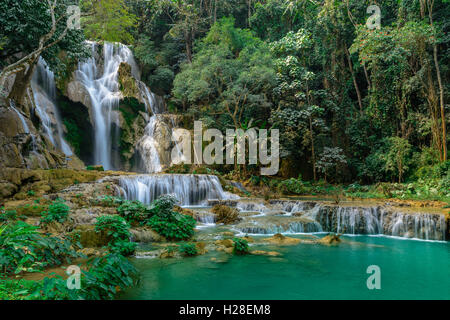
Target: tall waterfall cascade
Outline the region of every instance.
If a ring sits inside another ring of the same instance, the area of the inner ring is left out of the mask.
[[[170,139],[158,133],[162,130],[172,130],[160,115],[165,112],[165,105],[163,99],[155,94],[140,80],[139,71],[131,50],[125,44],[105,42],[102,46],[94,42],[88,42],[92,52],[92,58],[80,63],[74,77],[85,87],[90,99],[90,112],[94,129],[94,140],[93,161],[108,170],[120,169],[121,165],[118,153],[120,133],[120,117],[119,104],[124,94],[120,91],[119,76],[119,70],[122,63],[130,64],[132,76],[136,81],[136,86],[139,93],[139,100],[144,103],[148,117],[146,119],[147,123],[143,135],[135,145],[139,163],[138,170],[147,173],[160,173],[167,161],[163,161],[161,154],[161,145]]]
[[[41,121],[44,132],[54,146],[68,156],[72,155],[73,153],[63,136],[62,124],[56,103],[56,86],[53,72],[49,68],[44,60],[40,58],[33,76],[31,83],[36,110],[37,113]]]
[[[105,43],[103,46],[103,70],[97,58],[96,60],[98,44],[93,42],[89,42],[93,56],[84,62],[80,62],[76,73],[76,77],[85,87],[89,94],[91,101],[95,135],[94,148],[94,162],[102,165],[107,170],[113,169],[113,143],[117,143],[117,139],[113,139],[113,136],[118,138],[119,120],[119,115],[118,110],[121,94],[119,87],[118,75],[120,64],[123,62],[130,64],[132,68],[132,73],[137,76],[137,68],[131,50],[126,46],[121,44]],[[111,132],[115,127],[117,131]]]

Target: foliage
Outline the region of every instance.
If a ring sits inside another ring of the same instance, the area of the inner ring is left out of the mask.
[[[248,241],[244,239],[240,238],[234,238],[233,241],[234,242],[233,253],[237,255],[241,255],[248,254],[249,252],[249,250]]]
[[[297,179],[293,178],[282,181],[278,186],[284,194],[304,194],[306,191],[305,185],[303,181],[302,182],[301,177],[300,175]]]
[[[111,237],[113,243],[119,241],[128,240],[130,236],[129,226],[125,219],[119,216],[113,215],[107,215],[103,216],[97,217],[97,221],[95,225],[95,231],[100,232],[105,231],[109,237]]]
[[[198,251],[195,244],[191,243],[185,243],[180,246],[179,251],[183,254],[187,256],[194,256],[198,254]]]
[[[67,134],[65,136],[66,141],[71,145],[75,153],[75,154],[80,155],[80,147],[83,142],[82,137],[80,130],[76,124],[72,119],[68,119],[67,118],[63,119],[64,126],[65,126],[67,130]]]
[[[184,240],[188,239],[192,237],[194,233],[194,229],[196,225],[196,221],[192,217],[184,215],[174,212],[170,216],[164,217],[157,215],[154,216],[148,220],[148,225],[155,231],[166,238],[172,240]]]
[[[326,180],[331,173],[330,170],[334,169],[336,173],[334,174],[336,175],[338,171],[337,169],[339,165],[343,165],[347,163],[346,158],[344,154],[342,149],[338,147],[333,148],[325,147],[319,159],[316,164],[318,170],[324,174]]]
[[[134,39],[130,31],[136,24],[136,16],[132,13],[129,12],[124,0],[102,0],[98,1],[90,0],[82,0],[82,6],[85,12],[94,12],[94,14],[88,16],[83,20],[85,34],[88,39],[94,40],[114,42],[122,42],[126,44],[132,43]]]
[[[385,163],[385,170],[392,173],[394,175],[398,176],[398,181],[402,183],[402,178],[409,167],[410,161],[411,146],[407,140],[399,137],[392,137],[387,139],[388,151],[387,153],[381,156]]]
[[[47,277],[40,281],[16,280],[4,280],[0,279],[0,299],[17,300],[97,300],[114,299],[119,292],[136,284],[138,277],[138,273],[134,266],[123,256],[116,254],[110,254],[105,256],[88,260],[87,270],[82,270],[80,288],[79,290],[72,290],[68,289],[66,280],[58,275],[54,275],[50,278]]]
[[[0,227],[0,266],[5,274],[14,273],[39,271],[46,267],[60,265],[63,263],[70,263],[70,258],[75,258],[80,256],[74,250],[79,244],[74,242],[69,238],[45,237],[40,234],[37,230],[38,228],[27,224],[21,221],[7,223],[7,224]]]
[[[57,199],[50,204],[47,211],[42,213],[41,223],[47,224],[54,221],[61,223],[65,222],[69,214],[70,210],[70,208],[66,205],[62,199]]]
[[[131,201],[125,200],[117,209],[118,214],[126,220],[131,223],[133,222],[142,223],[148,219],[152,215],[153,211],[147,206],[143,204],[139,201]]]
[[[170,219],[172,216],[173,211],[172,210],[174,206],[177,202],[177,199],[175,195],[163,195],[158,198],[154,200],[151,206],[151,211],[156,215],[164,219]]]
[[[111,238],[111,240],[108,245],[110,252],[119,254],[125,256],[132,255],[135,251],[137,244],[130,241],[131,234],[129,231],[130,226],[124,218],[120,216],[114,215],[109,215],[105,216],[98,217],[95,227],[96,232],[106,232],[107,236]]]
[[[49,32],[52,25],[51,20],[50,12],[47,1],[37,0],[5,0],[0,2],[0,23],[2,27],[0,31],[0,39],[4,39],[0,63],[0,67],[5,66],[5,61],[11,63],[18,58],[15,58],[17,53],[28,54],[37,48],[39,39],[44,35]],[[64,75],[69,68],[69,63],[75,63],[75,59],[83,58],[88,56],[88,51],[84,44],[84,36],[81,30],[73,29],[69,29],[63,40],[43,52],[43,57],[49,65],[51,69],[59,75]],[[67,7],[75,2],[71,0],[57,0],[55,9],[56,17],[58,22],[57,29],[55,33],[48,43],[52,42],[62,35],[67,25]],[[67,59],[60,59],[63,55]]]

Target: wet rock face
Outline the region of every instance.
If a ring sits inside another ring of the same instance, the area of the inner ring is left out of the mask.
[[[2,148],[0,155],[0,167],[26,168],[30,169],[62,167],[65,163],[65,156],[44,139],[40,135],[34,125],[25,114],[23,114],[16,107],[16,111],[10,107],[0,106],[0,144]]]

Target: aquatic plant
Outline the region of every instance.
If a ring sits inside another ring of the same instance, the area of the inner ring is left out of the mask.
[[[179,251],[182,253],[186,256],[194,256],[198,254],[198,251],[196,245],[192,243],[185,243],[181,245]]]
[[[233,249],[233,253],[237,255],[241,255],[248,254],[249,252],[249,250],[248,241],[244,239],[240,238],[234,238],[233,240],[234,244]]]

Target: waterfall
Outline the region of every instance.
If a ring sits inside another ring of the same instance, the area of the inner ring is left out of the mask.
[[[22,124],[23,129],[26,134],[30,133],[30,130],[28,125],[26,122],[25,118],[20,111],[16,109],[15,104],[13,100],[10,100],[10,107],[18,116]]]
[[[237,227],[241,232],[250,233],[270,234],[277,233],[330,232],[353,235],[384,235],[427,240],[445,240],[447,224],[445,215],[422,212],[401,212],[400,209],[387,206],[375,206],[363,207],[330,205],[318,202],[306,201],[272,200],[269,205],[259,202],[239,201],[236,206],[241,212],[259,212],[260,214],[252,216],[249,221],[244,222]]]
[[[407,213],[394,211],[381,207],[352,207],[330,206],[317,204],[316,207],[305,213],[302,217],[310,218],[320,223],[324,231],[348,234],[370,234],[372,235],[381,234],[409,238],[414,238],[428,240],[445,240],[446,224],[445,215],[426,213]]]
[[[145,129],[145,132],[143,136],[139,141],[137,145],[137,150],[143,164],[143,168],[146,173],[158,173],[162,171],[163,167],[162,167],[160,155],[158,151],[158,142],[155,137],[155,135],[157,128],[163,121],[157,116],[163,112],[164,112],[164,104],[162,100],[149,90],[149,89],[146,85],[142,83],[141,94],[146,106],[146,111],[152,114],[152,115]]]
[[[162,171],[162,168],[159,154],[157,148],[158,143],[154,138],[157,124],[158,125],[158,115],[153,115],[145,129],[145,134],[137,144],[137,148],[141,157],[147,173],[157,173]]]
[[[216,176],[210,175],[194,175],[169,174],[165,175],[142,175],[130,177],[121,177],[118,184],[122,188],[125,198],[129,200],[138,200],[144,203],[149,204],[161,195],[169,194],[173,194],[178,198],[180,205],[186,206],[201,205],[206,199],[229,199],[234,196],[223,191],[219,180]]]
[[[103,46],[103,71],[99,72],[100,67],[95,58],[98,45],[94,42],[90,42],[92,53],[92,57],[85,62],[81,62],[76,73],[76,77],[85,87],[89,94],[91,100],[95,134],[94,149],[94,159],[95,163],[100,164],[107,170],[113,169],[113,148],[117,142],[113,137],[118,137],[118,132],[112,132],[114,123],[119,130],[119,117],[118,110],[121,93],[119,89],[118,73],[120,64],[123,62],[131,64],[133,76],[138,78],[137,68],[131,51],[127,46],[120,44],[114,44],[105,42]]]
[[[37,114],[38,114],[44,129],[44,133],[48,136],[53,145],[59,149],[68,156],[73,154],[71,149],[63,137],[63,131],[61,121],[58,110],[55,103],[56,97],[56,86],[53,73],[42,58],[39,58],[39,60],[31,82],[35,105]],[[55,123],[55,129],[51,128],[53,123]],[[54,121],[51,120],[53,115]]]

